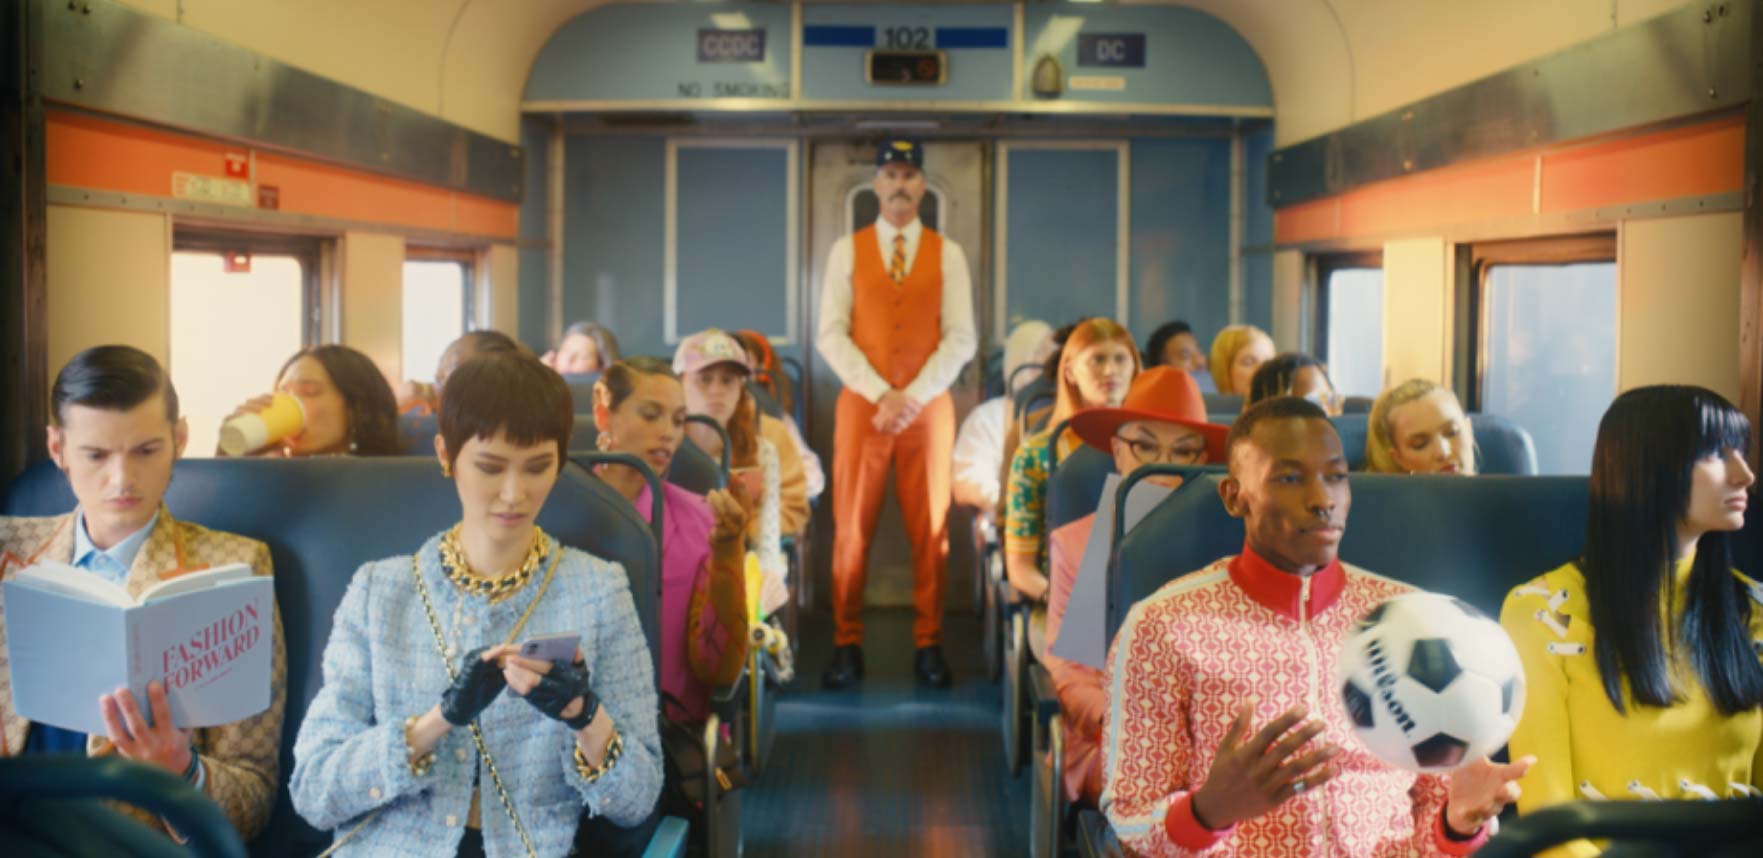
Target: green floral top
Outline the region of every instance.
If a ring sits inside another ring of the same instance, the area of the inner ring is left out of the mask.
[[[1052,460],[1049,431],[1040,431],[1026,438],[1021,442],[1011,463],[1007,492],[1004,543],[1006,555],[1034,555],[1041,566],[1045,567],[1045,511],[1047,487]],[[1058,442],[1062,462],[1082,442],[1068,429]]]

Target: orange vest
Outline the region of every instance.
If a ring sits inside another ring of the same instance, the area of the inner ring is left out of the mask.
[[[923,227],[914,261],[903,282],[896,284],[888,275],[888,263],[879,246],[876,227],[872,224],[852,235],[854,254],[852,280],[853,300],[850,331],[853,340],[875,370],[895,389],[903,389],[916,377],[941,340],[942,239],[936,232]]]

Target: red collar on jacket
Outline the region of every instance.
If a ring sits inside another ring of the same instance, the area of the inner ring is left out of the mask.
[[[1273,611],[1294,620],[1300,619],[1299,601],[1303,579],[1298,575],[1279,569],[1257,553],[1245,542],[1242,552],[1230,562],[1228,569],[1232,581],[1253,600]],[[1327,610],[1337,602],[1345,584],[1345,574],[1338,558],[1311,575],[1307,615],[1312,618]]]

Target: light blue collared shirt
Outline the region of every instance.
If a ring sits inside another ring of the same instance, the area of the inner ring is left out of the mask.
[[[144,526],[107,550],[99,550],[88,537],[83,511],[78,514],[75,525],[73,556],[73,565],[120,586],[124,584],[135,559],[156,524],[159,512]]]

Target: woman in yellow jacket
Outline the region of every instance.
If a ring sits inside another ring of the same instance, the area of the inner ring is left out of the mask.
[[[1522,781],[1521,813],[1572,800],[1712,799],[1763,796],[1763,586],[1730,568],[1729,535],[1743,526],[1747,492],[1755,478],[1746,463],[1750,426],[1742,413],[1713,391],[1681,385],[1635,389],[1617,398],[1601,421],[1592,462],[1586,547],[1581,558],[1516,588],[1506,598],[1500,621],[1520,650],[1528,687],[1522,720],[1509,745],[1513,756],[1534,755],[1538,761]],[[1580,840],[1558,854],[1596,855],[1600,848]]]

